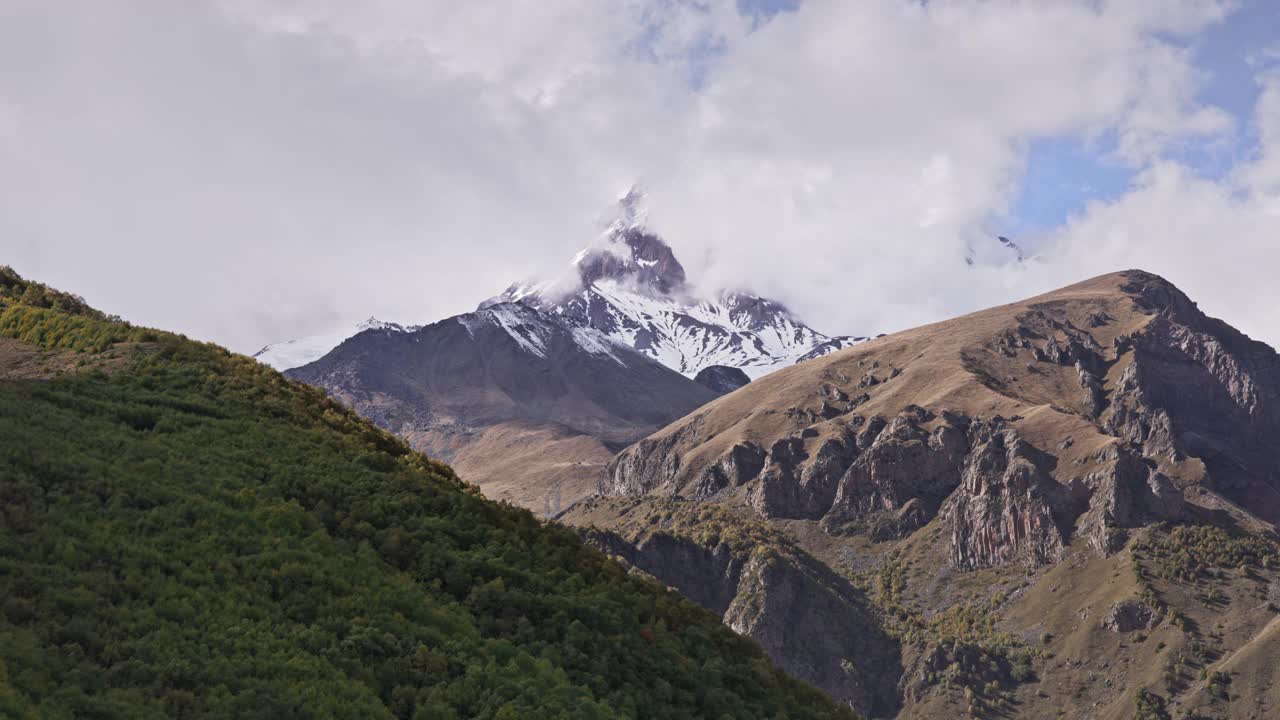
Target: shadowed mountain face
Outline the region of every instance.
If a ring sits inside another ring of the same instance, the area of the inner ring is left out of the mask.
[[[699,383],[711,389],[720,394],[726,394],[746,385],[750,382],[750,378],[740,369],[725,366],[713,365],[702,369],[694,379]]]
[[[1126,271],[1089,280],[1045,295],[873,340],[769,374],[691,413],[618,454],[599,489],[604,494],[718,505],[749,522],[766,521],[834,569],[874,589],[886,623],[903,643],[902,717],[952,717],[965,710],[978,716],[1040,717],[1037,701],[1073,716],[1133,718],[1135,692],[1151,703],[1186,702],[1207,717],[1237,717],[1214,710],[1223,696],[1199,692],[1185,679],[1233,648],[1271,637],[1271,608],[1258,615],[1259,599],[1280,594],[1280,558],[1273,540],[1280,507],[1280,355],[1203,312],[1172,284],[1147,272]],[[831,668],[843,662],[825,650],[774,656],[834,694],[853,691]],[[1160,632],[1160,648],[1175,647],[1182,653],[1169,660],[1122,644],[1123,634]],[[1277,671],[1249,665],[1252,698],[1265,706]],[[660,546],[642,543],[613,551],[661,574],[669,562],[639,556]],[[596,527],[626,526],[627,520],[599,503],[590,520]],[[955,613],[988,629],[956,632],[947,619]],[[1169,664],[1164,678],[1148,678],[1136,669],[1150,663]],[[1212,623],[1219,650],[1209,650],[1197,623]],[[1056,663],[1034,655],[1041,646],[1072,659]],[[1098,673],[1114,673],[1113,683],[1097,683]],[[1040,676],[1039,691],[1029,689],[1028,678]],[[968,687],[967,701],[952,691]]]
[[[463,477],[484,487],[491,482],[510,483],[512,479],[489,472],[488,467],[518,451],[526,459],[520,470],[522,482],[503,486],[515,494],[502,496],[542,510],[546,493],[560,487],[560,502],[569,502],[590,489],[612,453],[715,397],[715,393],[631,349],[587,328],[573,327],[521,304],[501,304],[411,331],[369,330],[350,338],[320,360],[288,372],[293,377],[325,389],[379,425],[404,437],[416,448],[454,463]]]
[[[586,528],[582,536],[639,573],[654,576],[722,617],[727,626],[758,641],[780,667],[826,690],[832,697],[877,717],[891,716],[899,706],[895,684],[902,673],[899,644],[884,631],[864,592],[798,547],[786,534],[736,515],[713,504],[690,503],[668,498],[616,498],[591,497],[569,508],[560,520]],[[850,663],[840,661],[853,658],[864,671],[850,672]]]

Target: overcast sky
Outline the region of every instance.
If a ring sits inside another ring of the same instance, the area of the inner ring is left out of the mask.
[[[1280,339],[1280,43],[1280,4],[1199,1],[701,0],[273,0],[0,0],[0,261],[138,323],[180,331],[243,351],[369,317],[423,323],[468,310],[515,279],[555,272],[597,233],[602,210],[634,181],[648,190],[651,224],[671,243],[695,280],[709,287],[746,287],[784,300],[817,329],[830,333],[886,332],[1017,298],[1105,272],[1136,266],[1164,274],[1212,313],[1275,345]],[[993,241],[995,234],[1012,236],[1036,258],[1018,265]]]

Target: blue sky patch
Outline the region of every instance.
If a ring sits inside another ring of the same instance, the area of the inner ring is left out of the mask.
[[[1280,49],[1280,3],[1256,0],[1239,4],[1223,23],[1210,28],[1189,45],[1204,76],[1197,100],[1228,112],[1236,123],[1232,133],[1188,140],[1180,146],[1168,149],[1165,154],[1205,178],[1219,180],[1256,151],[1259,133],[1253,114],[1260,91],[1257,74],[1276,62],[1275,51]],[[1123,194],[1131,185],[1135,170],[1114,158],[1114,142],[1107,139],[1089,142],[1079,137],[1052,137],[1033,140],[1027,149],[1025,170],[1003,226],[994,228],[998,232],[1027,238],[1057,226],[1095,200],[1108,200]]]

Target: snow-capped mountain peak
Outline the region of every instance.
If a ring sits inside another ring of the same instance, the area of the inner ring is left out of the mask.
[[[548,337],[562,338],[564,329],[573,334],[573,342],[594,355],[606,355],[627,366],[619,346],[635,350],[691,378],[706,367],[717,365],[740,368],[752,379],[798,361],[823,355],[866,339],[861,337],[829,336],[810,328],[781,303],[741,289],[700,295],[670,246],[649,226],[644,194],[634,187],[619,199],[617,208],[597,239],[573,257],[563,275],[514,284],[499,295],[481,303],[476,312],[455,318],[471,331],[479,323],[499,326],[527,351],[543,357]],[[317,360],[354,335],[368,331],[405,332],[419,329],[370,319],[355,327],[266,346],[253,357],[280,369],[296,368]]]
[[[710,297],[699,297],[688,281],[685,270],[668,244],[647,226],[642,194],[633,189],[620,200],[616,219],[609,223],[599,239],[571,259],[570,277],[514,284],[500,295],[481,304],[481,310],[502,303],[521,303],[560,317],[577,326],[590,328],[648,355],[691,378],[711,364],[742,368],[750,377],[758,377],[807,356],[829,352],[852,344],[864,338],[831,337],[809,328],[779,302],[744,291],[725,291]]]

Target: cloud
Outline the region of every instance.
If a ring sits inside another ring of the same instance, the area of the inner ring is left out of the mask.
[[[1141,267],[1164,275],[1201,303],[1202,309],[1229,322],[1254,337],[1276,344],[1280,339],[1280,292],[1275,281],[1275,270],[1280,263],[1280,77],[1264,77],[1255,120],[1262,141],[1253,157],[1220,181],[1207,180],[1172,160],[1156,163],[1142,173],[1132,191],[1112,201],[1096,203],[1055,232],[1047,246],[1046,263],[1055,279],[1093,274],[1108,268]]]
[[[1248,315],[1257,332],[1278,334],[1229,284],[1200,280],[1193,228],[1229,227],[1253,239],[1279,175],[1270,150],[1220,183],[1206,182],[1173,160],[1184,145],[1235,133],[1233,118],[1196,100],[1204,75],[1195,65],[1194,38],[1227,16],[1227,2],[810,1],[764,21],[728,0],[548,0],[539,3],[300,0],[114,4],[20,0],[0,7],[0,188],[0,260],[139,322],[174,328],[242,350],[375,315],[415,323],[462,312],[516,278],[553,273],[596,233],[598,210],[637,178],[650,190],[651,220],[708,286],[744,286],[782,298],[824,331],[883,332],[944,317],[1123,265],[1163,268],[1227,317]],[[1032,141],[1064,135],[1098,143],[1138,175],[1130,194],[1098,205],[1036,242],[1044,261],[1012,268],[990,246],[1016,193]],[[962,259],[971,246],[989,261],[969,270]],[[1240,251],[1267,255],[1265,242],[1248,240]]]
[[[1036,286],[1024,270],[964,271],[960,263],[967,247],[992,247],[1000,215],[1013,198],[1031,140],[1051,136],[1114,137],[1116,161],[1145,168],[1177,143],[1230,130],[1230,121],[1219,111],[1195,103],[1198,73],[1184,40],[1222,18],[1223,7],[1206,3],[991,3],[812,2],[733,42],[701,99],[706,119],[684,165],[656,187],[668,192],[654,202],[654,218],[667,218],[671,237],[703,239],[709,269],[719,283],[749,277],[765,291],[783,296],[823,327],[869,332],[899,328],[998,302]]]

